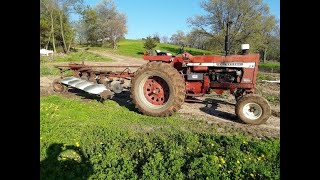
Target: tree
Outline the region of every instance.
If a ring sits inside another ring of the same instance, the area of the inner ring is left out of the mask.
[[[82,13],[81,25],[78,26],[77,31],[80,33],[82,33],[82,37],[86,40],[87,43],[94,45],[96,45],[98,38],[99,40],[98,29],[98,23],[97,25],[98,19],[98,15],[95,9],[94,9],[89,6],[87,6]]]
[[[50,41],[50,37],[52,37],[52,39],[53,51],[56,52],[55,41],[54,24],[54,14],[53,14],[57,7],[56,6],[53,2],[52,0],[41,0],[40,3],[40,11],[43,14],[47,12],[49,12],[49,13],[51,28],[49,40],[48,42]],[[46,50],[48,47],[48,45],[46,45]],[[44,22],[45,20],[43,19],[42,21]],[[42,32],[41,30],[40,32]],[[42,24],[43,26],[43,23]]]
[[[263,35],[262,39],[261,37],[262,41],[260,41],[260,49],[261,49],[263,53],[262,52],[263,58],[263,62],[266,62],[267,58],[268,49],[269,49],[273,41],[276,41],[275,38],[274,34],[277,30],[277,26],[274,26],[275,23],[276,25],[276,21],[274,17],[272,16],[270,17],[266,17],[263,19],[264,21],[261,33],[262,37]]]
[[[127,19],[126,15],[117,11],[115,3],[111,0],[102,0],[101,2],[97,4],[96,8],[95,8],[98,15],[97,26],[98,28],[97,33],[98,31],[98,36],[104,41],[105,39],[110,40],[111,40],[113,48],[116,49],[117,47],[117,41],[127,33]]]
[[[145,41],[144,43],[144,47],[147,51],[148,50],[149,55],[153,54],[152,53],[152,49],[156,47],[157,45],[154,39],[150,36],[148,36]]]
[[[56,45],[62,45],[64,53],[68,53],[70,48],[71,44],[75,38],[75,33],[71,23],[69,19],[71,13],[78,13],[82,6],[82,0],[40,0],[40,46],[45,46],[47,50],[49,45],[53,47],[54,52],[56,52]],[[50,25],[50,31],[48,30]],[[44,43],[45,40],[48,43]]]
[[[181,46],[186,44],[185,35],[185,33],[183,31],[179,30],[175,33],[177,34],[173,34],[170,39],[172,44],[178,45],[182,45]]]
[[[261,34],[265,26],[264,24],[266,19],[272,18],[269,12],[269,7],[260,0],[206,0],[201,2],[201,7],[209,13],[206,15],[199,15],[192,17],[188,19],[188,23],[192,26],[200,30],[204,34],[211,37],[220,44],[219,48],[223,49],[224,42],[224,38],[226,34],[227,23],[231,21],[230,28],[229,43],[231,51],[236,53],[242,43],[250,43],[251,49],[255,51],[258,50],[260,45],[257,43],[261,42],[264,37]],[[271,23],[269,25],[268,31],[276,25]]]
[[[160,43],[160,36],[158,32],[157,32],[153,34],[153,39],[156,41],[154,42]]]
[[[112,42],[113,49],[117,49],[117,41],[120,40],[121,37],[124,37],[124,34],[127,33],[127,29],[126,26],[124,26],[126,23],[127,18],[125,14],[117,13],[113,19],[109,21],[110,29],[110,35],[109,35]]]
[[[41,16],[40,17],[40,48],[46,47],[44,48],[48,49],[48,45],[50,41],[51,37],[51,33],[50,22],[46,19],[48,18],[42,16],[46,16],[45,15]]]
[[[101,45],[105,46],[111,44],[114,50],[118,48],[117,43],[127,32],[127,17],[125,14],[118,11],[116,5],[113,0],[102,0],[93,8],[88,6],[83,10],[81,14],[82,15],[81,22],[77,26],[78,38],[84,40],[89,44],[94,46],[101,42]]]
[[[187,44],[191,47],[199,49],[207,49],[208,39],[210,38],[206,34],[201,31],[203,30],[194,29],[194,30],[187,34],[186,39]]]
[[[267,45],[264,50],[264,59],[263,57],[264,62],[268,60],[280,61],[280,28],[278,23],[276,27],[277,28],[274,28],[272,32],[269,35],[267,41]],[[268,52],[265,52],[266,51]]]
[[[164,43],[168,43],[168,38],[169,40],[168,36],[164,35],[163,37],[162,35],[161,42]]]
[[[65,53],[69,53],[69,49],[67,46],[65,35],[65,30],[64,28],[66,24],[65,22],[69,21],[68,20],[68,14],[73,10],[78,10],[78,8],[82,5],[83,1],[84,0],[56,0],[56,3],[59,9],[58,12],[59,16],[60,28],[61,35],[63,43],[63,49]],[[69,42],[69,47],[73,39],[72,35],[71,37],[70,35]],[[73,32],[69,32],[67,33],[71,33]],[[68,24],[67,25],[68,27]]]

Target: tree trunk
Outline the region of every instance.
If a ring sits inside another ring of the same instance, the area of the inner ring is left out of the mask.
[[[263,62],[266,63],[267,52],[267,48],[264,49],[263,58]]]
[[[116,38],[113,38],[113,49],[117,49],[117,47]]]
[[[60,24],[61,34],[63,42],[63,47],[64,53],[66,53],[67,55],[68,52],[65,40],[63,26],[63,21],[62,17],[63,13],[61,12],[59,12],[60,20]]]
[[[70,52],[70,48],[73,40],[73,37],[70,41],[70,42],[68,46],[67,52]]]
[[[56,53],[55,42],[54,30],[53,15],[53,11],[52,9],[50,13],[51,21],[51,29],[52,37],[53,49],[54,53]]]
[[[52,33],[51,31],[50,33],[50,37],[49,35],[48,41],[45,48],[48,49],[48,45],[49,45]]]

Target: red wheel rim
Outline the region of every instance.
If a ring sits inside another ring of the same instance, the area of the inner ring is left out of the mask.
[[[169,97],[169,93],[170,93],[168,85],[165,80],[157,76],[153,76],[153,77],[148,78],[144,85],[144,93],[145,97],[151,104],[158,105],[162,105],[166,103],[168,101]]]

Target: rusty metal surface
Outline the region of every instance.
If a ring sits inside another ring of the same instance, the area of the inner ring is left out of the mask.
[[[234,88],[249,89],[254,88],[254,84],[250,83],[219,83],[211,82],[210,85],[211,88],[215,88],[220,89],[227,88],[225,89],[230,88]]]
[[[157,60],[164,61],[168,62],[174,58],[171,56],[144,56],[144,60],[153,61]]]
[[[201,103],[205,101],[198,99],[190,99],[186,98],[185,101],[186,102],[192,102]]]
[[[69,65],[55,65],[54,67],[58,68],[62,67],[66,67],[74,69],[79,68],[98,68],[103,67],[101,68],[105,67],[120,68],[125,68],[136,67],[140,67],[140,65],[132,65],[128,66],[124,65],[120,66],[111,65],[113,66],[109,65],[98,65],[92,66],[80,64],[76,65],[73,64]]]
[[[195,94],[187,93],[186,96],[193,97],[202,97],[206,94],[205,93]]]
[[[84,80],[89,80],[93,82],[97,81],[96,80],[96,76],[103,78],[107,77],[108,78],[130,78],[134,76],[134,73],[131,72],[130,68],[136,67],[140,67],[139,65],[125,66],[104,65],[90,66],[84,64],[70,63],[67,65],[55,65],[56,68],[60,69],[60,73],[62,74],[63,72],[68,71],[68,70],[73,71],[73,76],[80,78]],[[124,70],[120,71],[99,70],[95,68],[124,68]],[[66,69],[61,69],[64,68]]]

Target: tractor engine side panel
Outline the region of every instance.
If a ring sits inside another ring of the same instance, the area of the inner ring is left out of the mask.
[[[256,84],[256,79],[255,77],[257,76],[257,72],[256,67],[254,68],[244,68],[243,72],[243,76],[241,82],[242,83],[251,83]]]
[[[186,80],[185,85],[186,85],[186,89],[187,93],[196,94],[202,94],[207,93],[208,90],[210,86],[210,80],[208,76],[206,75],[204,75],[202,81],[194,81]]]

